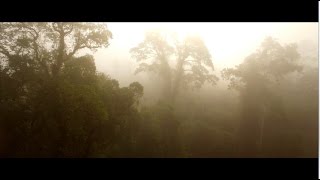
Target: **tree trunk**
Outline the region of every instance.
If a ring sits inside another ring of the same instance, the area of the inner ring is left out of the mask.
[[[183,59],[179,59],[178,61],[176,74],[175,79],[173,86],[173,89],[171,93],[171,102],[174,103],[177,95],[178,95],[180,86],[181,85],[181,81],[183,76],[184,68],[183,70],[184,61]]]
[[[61,69],[65,59],[64,60],[65,56],[65,35],[66,35],[63,29],[63,26],[61,25],[60,24],[59,39],[58,56],[57,55],[56,63],[53,69],[53,75],[56,76],[60,73]]]

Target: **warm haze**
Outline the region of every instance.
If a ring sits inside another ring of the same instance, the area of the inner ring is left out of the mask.
[[[0,157],[75,157],[79,158],[98,157],[106,158],[121,157],[208,157],[212,158],[247,157],[279,157],[316,157],[318,148],[318,99],[319,93],[318,78],[318,23],[89,23],[70,23],[60,22],[26,23],[2,22],[0,26]]]
[[[283,43],[298,43],[305,40],[310,41],[315,45],[317,44],[318,30],[318,25],[315,23],[264,23],[231,23],[227,22],[223,23],[202,23],[198,22],[190,23],[175,22],[165,23],[146,22],[135,23],[131,22],[126,23],[120,22],[106,23],[107,25],[113,33],[114,37],[111,41],[111,46],[107,49],[98,51],[96,55],[96,63],[98,70],[119,78],[120,84],[126,85],[128,82],[125,76],[130,76],[129,74],[134,72],[135,65],[134,61],[130,58],[129,50],[143,40],[145,32],[149,30],[161,28],[169,31],[176,32],[181,38],[189,34],[198,34],[203,38],[211,54],[216,68],[222,69],[226,67],[231,67],[243,61],[243,59],[256,49],[264,38],[268,36],[271,36]]]

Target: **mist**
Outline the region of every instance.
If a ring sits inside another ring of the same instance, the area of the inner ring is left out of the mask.
[[[318,23],[142,23],[48,23],[0,23],[0,125],[1,130],[0,139],[0,157],[105,157],[215,157],[219,158],[240,157],[316,157],[318,152]]]
[[[318,27],[316,23],[122,23],[107,23],[109,28],[113,33],[115,39],[110,40],[111,44],[108,49],[100,50],[95,54],[97,69],[102,72],[109,74],[119,80],[120,84],[126,85],[132,80],[141,76],[132,77],[136,66],[130,55],[129,50],[143,40],[145,32],[149,30],[157,29],[161,28],[170,31],[175,32],[181,36],[185,36],[189,34],[199,34],[205,42],[211,54],[216,68],[220,70],[227,67],[232,67],[242,62],[245,57],[256,50],[265,37],[270,36],[276,38],[282,43],[299,43],[303,45],[298,47],[305,53],[311,53],[314,57],[317,50]],[[304,49],[302,48],[311,48],[310,51]]]

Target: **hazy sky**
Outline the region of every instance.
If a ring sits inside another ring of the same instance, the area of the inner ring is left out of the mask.
[[[131,58],[129,52],[130,48],[134,47],[144,39],[145,32],[151,29],[158,28],[162,28],[177,32],[181,36],[195,33],[201,36],[205,42],[212,56],[214,65],[218,68],[231,67],[242,62],[244,58],[254,52],[266,36],[271,36],[278,39],[283,43],[300,42],[298,41],[307,40],[318,41],[318,23],[107,23],[107,25],[113,34],[113,38],[110,42],[110,46],[107,49],[98,51],[95,55],[97,68],[98,70],[110,75],[115,78],[118,78],[120,82],[127,77],[132,76],[137,63]]]

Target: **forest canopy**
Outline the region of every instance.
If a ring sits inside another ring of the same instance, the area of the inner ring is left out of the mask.
[[[129,71],[125,72],[129,77],[142,76],[149,77],[149,80],[141,80],[127,79],[131,82],[123,86],[107,72],[99,71],[96,62],[96,53],[112,46],[112,40],[117,38],[105,23],[64,23],[60,22],[32,23],[7,22],[0,24],[0,157],[77,157],[81,158],[96,157],[273,157],[317,157],[318,83],[317,52],[310,41],[285,43],[273,37],[265,36],[255,50],[232,67],[216,68],[220,60],[213,55],[219,50],[209,48],[207,39],[195,34],[189,34],[182,38],[176,33],[159,29],[148,30],[140,41],[132,46],[128,51],[130,61],[135,64],[133,74]]]

